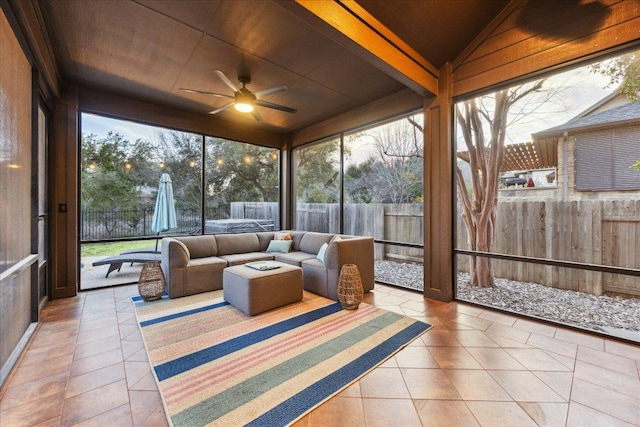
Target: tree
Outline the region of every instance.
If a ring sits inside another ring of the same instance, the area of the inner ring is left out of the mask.
[[[339,171],[336,166],[339,164],[339,139],[334,139],[297,150],[295,171],[296,177],[296,200],[300,203],[338,203],[340,199],[339,182]]]
[[[506,131],[509,121],[509,111],[513,105],[542,90],[544,79],[532,83],[498,91],[492,96],[472,99],[456,105],[456,117],[468,154],[471,173],[471,195],[460,167],[456,167],[458,195],[462,208],[462,218],[467,230],[470,250],[490,253],[494,249],[495,237],[496,211],[498,195],[498,179],[505,152]],[[472,257],[470,264],[470,284],[482,287],[489,287],[494,285],[491,259],[487,257]]]
[[[94,134],[83,134],[81,141],[81,184],[82,188],[81,209],[85,211],[94,211],[110,236],[125,212],[130,212],[124,216],[133,228],[139,220],[139,215],[132,212],[138,209],[140,205],[137,188],[140,175],[144,175],[148,167],[148,145],[140,140],[133,144],[118,133],[109,132],[105,138],[100,139]]]
[[[376,151],[364,162],[357,166],[350,166],[345,173],[345,186],[349,201],[359,201],[389,203],[411,203],[422,198],[423,166],[422,162],[424,142],[423,129],[421,123],[421,116],[415,116],[375,128],[371,131],[360,135],[371,139]]]
[[[610,85],[616,85],[618,93],[626,95],[632,102],[638,102],[640,99],[640,51],[634,51],[617,57],[613,59],[594,64],[590,67],[592,72],[610,77]]]

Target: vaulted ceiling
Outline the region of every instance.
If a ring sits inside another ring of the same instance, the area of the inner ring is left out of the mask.
[[[281,85],[287,85],[289,90],[265,96],[263,100],[297,109],[295,114],[259,107],[263,122],[257,122],[252,116],[229,109],[217,114],[217,118],[284,133],[301,129],[406,89],[406,81],[373,61],[357,47],[326,31],[318,18],[306,15],[301,5],[289,0],[123,0],[82,1],[76,0],[38,0],[63,82],[72,81],[84,86],[185,111],[204,115],[228,102],[228,98],[185,92],[181,88],[231,95],[231,91],[213,72],[218,68],[237,85],[238,66],[245,63],[251,74],[250,90],[257,91]],[[356,4],[416,52],[436,70],[459,55],[505,6],[509,0],[358,0]]]

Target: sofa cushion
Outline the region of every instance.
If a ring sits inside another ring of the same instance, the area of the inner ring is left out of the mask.
[[[253,252],[260,252],[260,246],[258,236],[254,233],[242,233],[240,234],[220,234],[215,236],[218,250],[218,256],[221,256],[233,254],[239,254]]]
[[[324,259],[326,251],[328,247],[328,243],[324,243],[321,247],[317,254],[316,258],[324,264]]]
[[[266,251],[268,253],[287,253],[289,252],[293,242],[292,240],[272,240],[269,244]]]
[[[251,252],[247,253],[230,254],[221,256],[219,257],[227,261],[229,266],[243,264],[250,262],[258,261],[273,260],[274,258],[272,254],[268,254],[263,252]]]
[[[274,236],[274,240],[293,240],[293,231],[287,230],[283,231],[281,231],[275,232]]]
[[[312,232],[305,233],[300,242],[300,246],[299,250],[316,255],[324,243],[328,244],[333,236],[333,234]]]
[[[175,237],[175,239],[183,243],[187,248],[189,250],[190,258],[193,259],[209,257],[218,255],[218,250],[215,237],[213,236],[185,236],[183,237]]]
[[[267,250],[269,243],[273,240],[274,240],[275,233],[273,232],[257,232],[255,233],[258,238],[260,247],[259,251],[263,252]]]
[[[315,255],[304,252],[298,251],[287,253],[287,254],[279,253],[274,254],[275,260],[281,262],[293,265],[300,266],[302,262],[306,260],[315,258]]]

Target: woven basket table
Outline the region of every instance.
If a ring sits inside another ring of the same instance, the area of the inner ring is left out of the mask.
[[[160,299],[165,290],[165,286],[166,284],[164,275],[159,261],[150,261],[144,263],[142,269],[138,285],[139,295],[146,301],[151,301]]]
[[[363,288],[360,274],[356,264],[344,264],[340,273],[338,287],[338,299],[343,309],[350,310],[354,310],[358,308],[363,298]]]

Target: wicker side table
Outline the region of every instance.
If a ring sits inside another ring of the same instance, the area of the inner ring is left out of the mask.
[[[340,273],[337,293],[338,295],[338,299],[343,309],[350,310],[354,310],[358,308],[363,298],[363,288],[360,274],[356,264],[344,264]]]
[[[159,261],[150,261],[144,263],[142,269],[138,285],[139,295],[146,301],[151,301],[160,299],[165,290],[166,283],[164,275]]]

